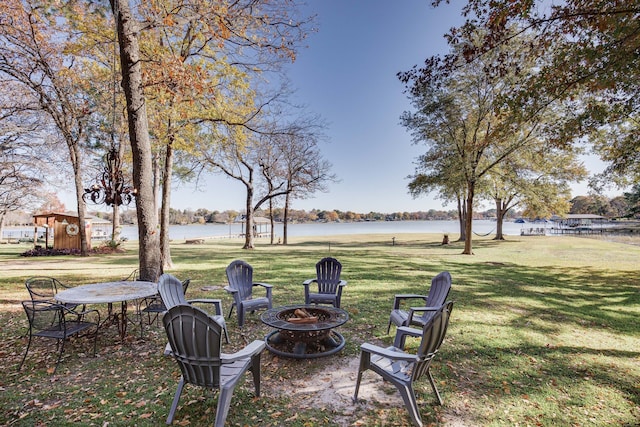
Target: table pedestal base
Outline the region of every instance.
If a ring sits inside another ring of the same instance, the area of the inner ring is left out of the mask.
[[[279,330],[274,330],[265,337],[266,348],[273,353],[280,356],[299,359],[308,359],[328,356],[339,352],[345,345],[345,339],[341,334],[335,331],[331,331],[318,341],[313,341],[303,340],[293,341],[281,334]]]

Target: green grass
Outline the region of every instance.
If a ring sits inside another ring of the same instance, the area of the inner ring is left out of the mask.
[[[265,352],[262,361],[262,396],[255,399],[248,376],[235,391],[227,423],[232,426],[321,426],[325,425],[408,426],[411,422],[404,408],[379,405],[370,411],[359,407],[343,414],[345,421],[338,425],[330,408],[319,405],[312,410],[269,385],[285,389],[292,381],[311,376],[336,360],[357,358],[361,342],[390,345],[394,337],[385,333],[394,293],[425,293],[432,276],[445,269],[453,275],[451,298],[455,301],[448,337],[431,369],[446,404],[437,407],[427,380],[421,380],[416,387],[424,424],[482,426],[563,426],[638,425],[640,421],[640,296],[640,247],[572,237],[512,237],[503,242],[475,238],[473,256],[461,255],[462,243],[440,246],[441,235],[419,235],[396,235],[395,246],[388,235],[294,238],[289,246],[270,246],[260,239],[255,250],[243,251],[239,240],[218,240],[201,245],[188,245],[176,240],[171,247],[175,268],[169,271],[180,278],[192,278],[188,296],[222,298],[225,311],[232,302],[223,290],[202,291],[204,285],[225,285],[224,267],[233,259],[242,258],[254,266],[254,280],[273,283],[276,306],[303,301],[302,281],[314,276],[314,264],[329,253],[343,263],[343,278],[349,281],[341,304],[350,313],[350,320],[340,328],[348,343],[340,355],[309,361],[282,359]],[[55,362],[55,348],[39,341],[21,372],[16,372],[26,344],[26,319],[18,301],[29,298],[23,280],[34,275],[50,275],[74,285],[126,277],[137,265],[137,246],[126,243],[127,253],[87,257],[23,258],[17,255],[29,247],[22,245],[0,245],[0,328],[2,370],[0,376],[0,424],[26,426],[71,424],[156,426],[164,423],[179,376],[176,363],[161,355],[165,340],[158,324],[147,327],[142,341],[131,327],[127,342],[120,343],[111,327],[99,337],[97,358],[83,354],[91,349],[85,340],[71,340],[56,375],[49,373]],[[185,387],[174,425],[212,425],[215,415],[216,394],[193,387]],[[256,315],[249,315],[243,332],[238,328],[234,317],[227,322],[232,342],[224,351],[233,352],[254,339],[262,339],[268,331]]]

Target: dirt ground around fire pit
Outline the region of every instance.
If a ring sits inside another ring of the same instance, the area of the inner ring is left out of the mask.
[[[371,371],[366,371],[363,375],[358,397],[358,403],[353,403],[352,398],[354,394],[359,362],[359,356],[354,357],[340,357],[329,363],[321,370],[312,375],[298,378],[291,381],[276,383],[270,390],[275,393],[288,395],[300,409],[314,408],[327,410],[333,413],[332,421],[339,426],[365,426],[371,422],[363,419],[365,412],[379,410],[387,408],[400,408],[405,412],[403,400],[396,388]],[[467,425],[462,418],[452,412],[445,411],[442,415],[446,426],[463,427]],[[410,426],[411,422],[407,412],[405,425]]]

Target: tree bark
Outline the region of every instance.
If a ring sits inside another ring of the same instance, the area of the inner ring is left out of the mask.
[[[475,187],[474,183],[469,183],[466,201],[465,226],[465,232],[466,236],[464,248],[462,254],[473,255],[472,246],[472,231],[473,209],[473,203],[474,197]]]
[[[253,188],[251,185],[247,185],[246,211],[245,222],[245,243],[242,249],[254,249],[253,227],[254,223],[252,202],[253,198]]]
[[[145,99],[143,93],[141,64],[139,54],[138,29],[129,7],[128,0],[110,0],[117,25],[118,40],[120,49],[120,56],[122,75],[122,84],[127,104],[127,118],[133,158],[133,180],[136,191],[136,207],[138,223],[139,251],[139,261],[140,271],[143,279],[156,281],[161,271],[161,260],[158,227],[158,214],[155,208],[155,200],[153,186],[153,174],[151,158],[151,147],[149,138]]]
[[[283,238],[282,242],[284,246],[288,244],[288,223],[289,209],[290,197],[290,193],[288,190],[285,197],[284,211],[283,216]]]
[[[496,234],[494,240],[504,240],[503,229],[503,225],[504,217],[506,212],[503,207],[502,199],[498,198],[495,199],[496,205]]]
[[[171,189],[172,172],[174,159],[173,142],[173,137],[171,136],[169,142],[166,147],[165,164],[163,176],[161,212],[160,223],[161,221],[160,234],[161,232],[160,240],[162,263],[163,268],[171,269],[173,266],[170,249],[169,229],[170,223],[169,213],[170,209]]]
[[[460,236],[458,240],[464,242],[466,239],[466,225],[465,227],[466,222],[465,217],[466,219],[466,208],[464,202],[459,196],[457,200],[458,218],[459,224]]]

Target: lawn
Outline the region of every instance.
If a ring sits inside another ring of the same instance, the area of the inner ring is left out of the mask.
[[[473,256],[461,255],[462,243],[441,246],[442,235],[395,235],[395,245],[387,234],[289,239],[292,244],[271,246],[259,239],[255,251],[242,250],[240,240],[214,240],[198,246],[173,241],[171,249],[175,267],[169,271],[180,279],[192,278],[187,296],[221,298],[226,315],[232,301],[222,289],[226,280],[224,269],[231,260],[242,258],[254,266],[254,280],[273,284],[275,306],[303,301],[303,281],[314,276],[314,264],[328,254],[343,262],[343,278],[349,281],[341,300],[351,319],[339,329],[348,342],[341,354],[314,360],[293,360],[262,353],[262,396],[255,398],[249,376],[236,389],[226,423],[231,426],[410,426],[410,418],[402,405],[380,402],[361,390],[362,404],[335,405],[311,391],[305,396],[295,392],[307,383],[354,364],[362,342],[391,345],[394,331],[385,333],[395,293],[426,293],[431,278],[443,269],[452,273],[453,285],[450,297],[455,303],[448,335],[431,369],[446,404],[438,407],[426,378],[417,384],[418,400],[425,425],[480,426],[630,426],[640,424],[640,246],[571,237],[512,237],[502,242],[477,237]],[[155,426],[164,424],[179,377],[176,363],[161,354],[166,342],[160,324],[146,325],[143,340],[133,327],[123,343],[112,328],[104,329],[99,337],[97,358],[91,357],[88,341],[72,339],[55,376],[51,372],[55,364],[55,347],[41,340],[29,354],[21,372],[16,371],[26,345],[27,322],[19,301],[29,298],[23,280],[34,275],[53,276],[72,285],[125,278],[137,265],[137,245],[126,242],[124,253],[86,257],[19,257],[29,246],[12,244],[0,245],[0,306],[2,370],[0,374],[0,425],[26,426],[76,424],[102,426]],[[211,425],[215,417],[216,393],[186,386],[173,425]],[[223,347],[228,354],[269,333],[256,314],[249,315],[242,331],[233,315],[227,322],[232,343]],[[394,397],[394,389],[368,372],[364,376],[379,383],[380,389]],[[329,381],[323,391],[333,390]]]

